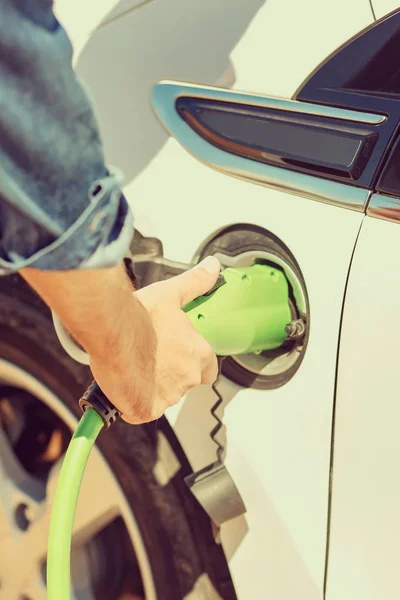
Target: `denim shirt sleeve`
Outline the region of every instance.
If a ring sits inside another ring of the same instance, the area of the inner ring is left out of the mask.
[[[72,69],[72,49],[66,33],[53,14],[51,0],[0,0],[0,275],[10,273],[26,266],[47,270],[108,267],[120,263],[128,249],[133,233],[133,222],[129,207],[121,191],[121,179],[118,174],[107,169],[97,124],[89,98]]]

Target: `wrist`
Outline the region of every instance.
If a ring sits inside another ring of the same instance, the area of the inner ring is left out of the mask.
[[[107,362],[113,365],[124,364],[132,360],[141,362],[143,357],[155,356],[157,343],[155,331],[150,317],[147,311],[134,296],[131,291],[121,306],[114,309],[111,314],[104,315],[100,322],[84,334],[80,336],[80,340],[92,360],[101,363]]]
[[[56,313],[66,328],[96,363],[112,362],[114,364],[124,364],[131,360],[142,362],[141,357],[155,355],[156,347],[156,335],[148,312],[135,296],[133,287],[123,266],[123,264],[109,269],[82,271],[58,272],[43,272],[32,269],[25,269],[22,275]]]

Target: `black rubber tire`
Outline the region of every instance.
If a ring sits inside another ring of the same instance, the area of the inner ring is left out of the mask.
[[[183,477],[191,472],[189,465],[167,421],[162,418],[156,425],[130,426],[121,421],[100,435],[98,442],[101,451],[116,475],[138,523],[148,555],[159,600],[182,600],[190,592],[201,575],[206,572],[223,600],[234,600],[236,596],[222,549],[214,540],[210,520],[196,502],[183,481]],[[72,361],[62,349],[55,335],[48,309],[19,276],[0,277],[0,358],[7,359],[32,374],[52,390],[73,413],[80,415],[77,401],[91,380],[89,369]],[[157,433],[160,429],[166,437],[182,465],[179,471],[164,487],[158,484],[153,474],[154,463],[164,458],[157,454]]]

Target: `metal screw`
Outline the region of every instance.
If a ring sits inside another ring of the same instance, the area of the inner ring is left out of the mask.
[[[300,340],[304,337],[306,330],[306,325],[304,321],[300,319],[291,322],[285,327],[285,331],[289,339],[296,340]]]

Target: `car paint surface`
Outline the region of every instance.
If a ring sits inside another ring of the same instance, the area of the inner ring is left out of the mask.
[[[376,18],[378,19],[386,15],[395,9],[399,8],[399,4],[398,0],[372,0],[372,4]]]
[[[400,521],[399,517],[400,485],[398,474],[398,458],[400,454],[400,439],[398,428],[400,415],[399,392],[399,346],[400,324],[397,318],[399,302],[399,285],[400,279],[398,262],[400,239],[400,224],[365,217],[354,257],[347,291],[339,358],[339,372],[336,405],[336,427],[334,450],[334,468],[331,529],[327,589],[327,600],[348,600],[356,598],[394,600],[399,597],[398,559],[400,551]]]

